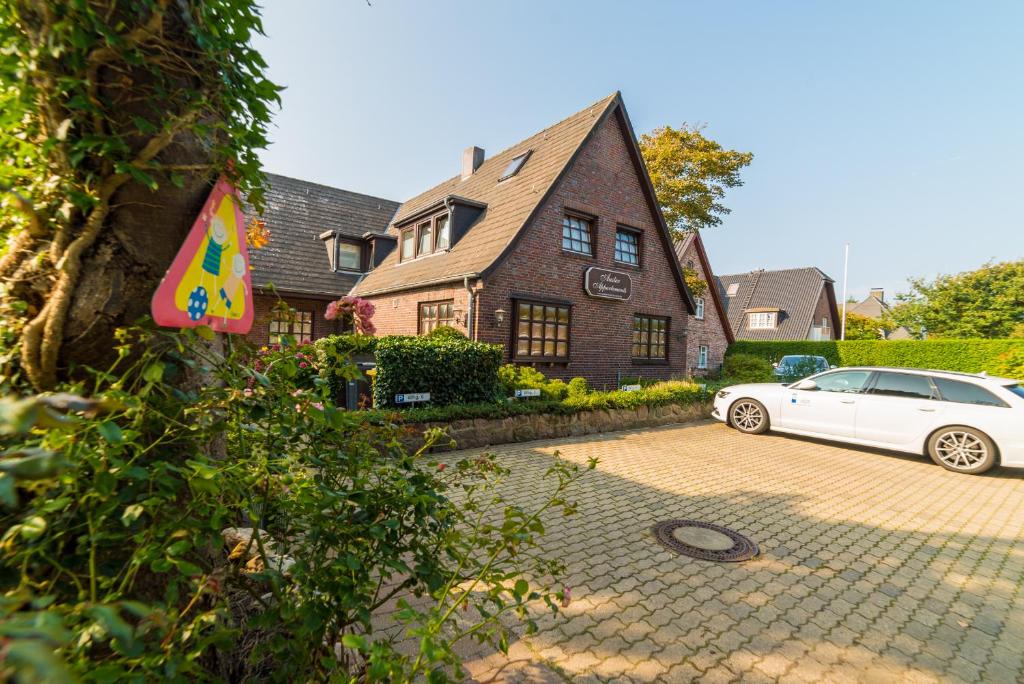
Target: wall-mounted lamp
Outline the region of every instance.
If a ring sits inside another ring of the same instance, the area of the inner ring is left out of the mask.
[[[507,315],[507,311],[499,308],[494,311],[494,316],[495,320],[498,325],[502,325],[504,323],[506,315]]]

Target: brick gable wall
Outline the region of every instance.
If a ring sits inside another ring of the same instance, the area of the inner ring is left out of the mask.
[[[330,300],[313,299],[285,296],[280,297],[263,294],[255,294],[253,298],[254,306],[254,323],[246,339],[258,345],[266,345],[269,341],[269,325],[273,310],[280,300],[284,300],[289,306],[297,310],[312,312],[313,340],[345,331],[344,326],[340,321],[333,321],[323,318]]]
[[[517,295],[572,301],[569,364],[540,362],[536,365],[546,376],[564,378],[584,376],[596,387],[613,387],[619,377],[639,376],[661,378],[684,375],[687,366],[686,308],[669,263],[675,254],[666,254],[629,153],[623,129],[617,117],[612,115],[599,126],[536,217],[520,237],[512,252],[488,278],[480,297],[480,339],[506,345],[506,360],[511,360],[512,319],[514,314],[511,299]],[[667,365],[642,365],[631,361],[633,313],[670,317]],[[632,280],[632,299],[626,302],[590,298],[583,291],[584,272],[592,265],[630,273]],[[563,217],[568,208],[598,217],[593,222],[594,258],[564,253],[561,247]],[[641,261],[639,268],[617,263],[613,259],[616,225],[621,224],[643,231],[640,239]],[[498,326],[492,313],[498,307],[509,312],[504,323]]]
[[[711,274],[704,269],[698,254],[698,238],[691,241],[680,259],[682,266],[693,268],[704,282],[708,284],[708,288],[704,293],[704,320],[691,316],[688,322],[688,332],[687,369],[691,375],[702,376],[721,368],[728,343],[723,321],[713,300],[710,288],[716,287]],[[699,345],[708,346],[708,358],[707,369],[698,369]]]

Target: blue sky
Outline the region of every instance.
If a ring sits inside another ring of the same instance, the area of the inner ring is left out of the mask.
[[[714,269],[719,273],[816,265],[841,283],[843,243],[851,242],[849,289],[860,298],[873,286],[906,290],[906,278],[973,269],[988,261],[1024,257],[1024,43],[1023,2],[552,2],[422,2],[385,0],[265,0],[266,38],[256,43],[269,63],[271,79],[287,87],[264,159],[266,170],[401,201],[457,173],[461,151],[474,143],[494,153],[619,89],[638,135],[662,124],[705,123],[706,134],[728,147],[753,152],[756,159],[744,174],[745,186],[730,192],[725,201],[733,210],[720,227],[703,232]]]

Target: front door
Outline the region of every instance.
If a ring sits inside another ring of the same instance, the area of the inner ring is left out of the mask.
[[[855,420],[859,401],[863,397],[862,392],[872,371],[860,370],[838,370],[814,377],[815,388],[810,390],[790,389],[784,397],[781,408],[779,427],[833,436],[853,437],[855,433]]]
[[[856,438],[898,446],[905,445],[919,438],[931,426],[935,424],[936,415],[944,410],[945,406],[939,399],[928,376],[896,372],[880,371],[868,393],[861,398],[856,421]]]

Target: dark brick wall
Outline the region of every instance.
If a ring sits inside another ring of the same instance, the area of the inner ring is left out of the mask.
[[[511,360],[512,310],[511,299],[515,294],[572,301],[569,363],[538,363],[536,367],[549,377],[586,377],[594,386],[613,386],[619,376],[671,377],[685,375],[687,350],[685,305],[668,262],[676,256],[666,253],[627,147],[627,142],[618,118],[612,115],[596,130],[555,192],[549,197],[534,221],[521,236],[513,252],[488,279],[480,295],[480,340],[506,344],[506,359]],[[633,313],[670,317],[668,363],[661,365],[642,365],[631,360]],[[589,298],[583,290],[584,272],[593,265],[630,273],[634,293],[628,302]],[[568,208],[598,217],[592,222],[595,253],[593,259],[564,253],[561,248],[562,220]],[[641,230],[639,267],[626,266],[613,261],[616,224],[623,224]],[[492,312],[500,307],[511,314],[498,326]]]
[[[728,345],[728,340],[724,330],[724,324],[714,303],[710,288],[715,287],[711,274],[706,272],[699,257],[697,240],[693,240],[681,257],[681,265],[692,267],[709,286],[703,295],[704,301],[704,320],[691,316],[688,323],[688,342],[687,365],[688,371],[691,375],[702,376],[721,368]],[[707,369],[698,369],[699,346],[706,345],[709,349]]]
[[[345,332],[343,324],[338,321],[326,320],[324,316],[329,300],[312,299],[287,296],[275,296],[257,293],[254,297],[254,321],[250,332],[246,337],[256,345],[266,345],[269,341],[269,323],[273,308],[280,300],[284,300],[288,305],[297,310],[313,311],[313,340],[330,335]]]
[[[452,300],[455,308],[461,313],[460,319],[454,327],[466,333],[465,319],[468,299],[466,289],[461,285],[448,284],[441,287],[423,288],[373,297],[367,297],[377,306],[373,321],[379,335],[401,334],[413,335],[418,333],[418,320],[419,304],[434,301]]]

